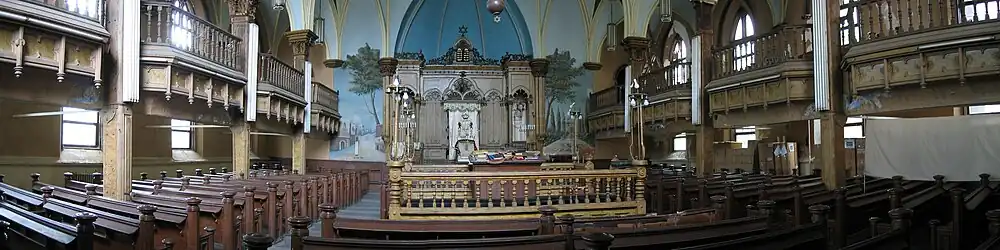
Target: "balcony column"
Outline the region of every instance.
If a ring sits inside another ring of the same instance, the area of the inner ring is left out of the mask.
[[[528,62],[534,79],[531,86],[532,104],[530,105],[531,109],[531,124],[534,124],[534,130],[529,130],[528,141],[528,149],[541,151],[544,147],[547,139],[546,127],[547,123],[547,117],[545,89],[545,78],[548,71],[549,64],[549,60],[545,58],[536,58]]]
[[[843,88],[844,84],[839,74],[841,61],[839,29],[839,1],[812,0],[813,36],[813,41],[823,41],[814,43],[814,82],[815,106],[820,112],[820,143],[822,179],[827,188],[831,190],[844,186],[846,171],[845,166],[844,129],[846,118],[843,102]]]
[[[138,16],[138,6],[131,5],[132,10],[124,0],[108,0],[107,5],[107,27],[111,37],[108,50],[111,54],[111,61],[118,62],[107,65],[115,69],[105,70],[111,74],[106,78],[108,82],[104,85],[110,91],[107,104],[99,111],[99,119],[103,125],[100,143],[103,163],[102,171],[105,177],[104,182],[104,196],[116,200],[128,200],[131,189],[132,165],[132,131],[133,127],[132,116],[133,103],[125,99],[125,89],[130,85],[137,85],[139,80],[136,72],[130,72],[125,64],[138,63],[134,54],[130,56],[126,53],[124,47],[130,46],[130,42],[137,45],[139,41],[137,34],[127,32],[125,21],[131,16]]]
[[[257,55],[259,51],[248,51],[252,49],[257,50],[256,46],[250,46],[251,41],[256,41],[257,37],[256,35],[251,36],[251,29],[256,30],[255,15],[259,0],[227,0],[229,7],[229,12],[231,19],[231,33],[244,41],[237,50],[244,55],[254,55],[245,57],[247,61],[257,60]],[[250,168],[250,144],[251,142],[250,131],[253,126],[252,119],[247,119],[247,115],[256,111],[255,109],[251,109],[248,104],[256,101],[254,95],[249,95],[244,103],[244,112],[234,118],[233,124],[229,127],[232,133],[233,155],[233,173],[236,178],[240,176],[247,176]],[[245,73],[256,68],[244,67]],[[255,85],[255,82],[248,82],[248,89],[251,84]]]
[[[714,152],[714,142],[716,141],[717,131],[714,127],[712,114],[708,112],[709,100],[705,87],[712,77],[710,70],[714,65],[710,57],[714,46],[715,36],[711,18],[711,11],[713,7],[699,1],[695,6],[698,20],[697,35],[691,39],[692,75],[692,121],[695,126],[694,157],[694,165],[696,169],[696,175],[703,176],[709,176],[715,172]]]
[[[384,95],[383,102],[383,119],[381,128],[375,128],[381,132],[381,137],[383,140],[385,148],[384,150],[387,161],[391,153],[389,149],[394,135],[391,134],[393,130],[391,126],[396,126],[394,116],[395,115],[389,113],[391,105],[393,105],[393,97],[388,95]],[[379,69],[383,79],[383,90],[387,89],[393,82],[399,62],[398,59],[391,57],[383,57],[378,60]],[[413,85],[417,83],[409,83]],[[399,83],[402,85],[405,83]]]
[[[314,42],[318,37],[312,30],[296,30],[285,33],[286,38],[292,47],[293,61],[293,67],[302,72],[306,72],[306,63],[309,59],[309,55],[310,49]],[[305,155],[307,142],[305,128],[312,125],[304,122],[300,126],[296,126],[295,131],[292,137],[292,170],[302,174],[306,174],[306,159]],[[311,83],[303,83],[308,88],[312,88]],[[304,114],[311,115],[311,111],[307,110]]]

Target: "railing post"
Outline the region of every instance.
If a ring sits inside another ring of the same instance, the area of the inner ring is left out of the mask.
[[[233,191],[228,190],[220,193],[223,198],[222,201],[223,206],[222,209],[222,214],[218,226],[221,231],[221,237],[223,240],[224,250],[235,250],[237,245],[239,244],[238,241],[235,227],[236,219],[234,204],[235,202],[234,198],[237,193]]]
[[[566,238],[566,250],[576,250],[574,234],[575,232],[574,226],[575,220],[574,216],[571,214],[567,214],[559,217],[560,222],[558,223],[562,225],[561,232]]]
[[[187,218],[192,218],[185,221],[185,227],[184,231],[185,239],[185,246],[189,249],[196,249],[199,245],[199,237],[201,228],[200,227],[197,218],[199,218],[200,208],[201,199],[195,197],[191,197],[186,200],[187,206]]]
[[[322,237],[327,238],[336,238],[336,230],[334,226],[336,219],[337,207],[331,204],[327,203],[319,206],[321,211],[320,215],[321,221],[321,233]]]
[[[400,219],[400,209],[402,198],[401,194],[402,182],[402,171],[405,164],[399,161],[390,161],[388,164],[389,171],[390,193],[389,191],[390,199],[388,215],[390,220],[395,220]]]

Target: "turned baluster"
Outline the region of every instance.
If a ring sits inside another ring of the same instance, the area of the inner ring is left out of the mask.
[[[288,223],[291,228],[291,249],[303,249],[303,237],[309,236],[309,232],[308,227],[311,220],[309,217],[301,216],[297,216],[286,219]],[[332,225],[329,226],[332,227]]]
[[[262,234],[252,233],[250,234],[246,234],[243,238],[242,242],[245,250],[266,250],[271,247],[273,243],[273,239],[269,236]],[[297,250],[302,248],[291,248]]]
[[[540,225],[539,230],[539,235],[549,235],[554,233],[555,227],[555,221],[556,219],[554,215],[557,210],[555,207],[549,206],[543,206],[538,208],[541,214],[539,221]]]
[[[184,177],[184,173],[183,175],[184,170],[180,169],[176,169],[178,170],[175,170],[176,176],[176,178],[180,178]]]
[[[336,220],[337,207],[332,204],[327,203],[319,206],[321,211],[320,215],[322,228],[321,231],[321,236],[325,238],[336,238],[336,232],[334,226],[333,226]]]
[[[161,171],[159,172],[161,180],[165,180],[167,177],[167,172],[165,171]]]
[[[81,250],[93,250],[94,242],[94,234],[95,228],[93,223],[95,222],[98,217],[94,214],[84,212],[86,213],[76,213],[75,218],[77,222],[76,229],[77,236],[76,239],[76,249]]]
[[[64,187],[69,187],[72,181],[74,174],[70,172],[65,172],[63,173],[64,179]],[[0,182],[2,182],[1,180]]]
[[[199,169],[195,169],[195,175],[198,176],[204,176],[202,170],[203,169],[197,168]]]
[[[96,172],[91,174],[94,181],[91,183],[101,185],[103,184],[103,174],[99,172]]]

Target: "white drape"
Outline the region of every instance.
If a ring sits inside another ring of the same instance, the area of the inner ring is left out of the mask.
[[[948,181],[974,181],[979,180],[978,174],[985,173],[1000,178],[1000,115],[975,115],[967,116],[880,120],[866,120],[865,175],[887,178],[898,175],[910,180],[933,180],[933,175],[944,175]]]

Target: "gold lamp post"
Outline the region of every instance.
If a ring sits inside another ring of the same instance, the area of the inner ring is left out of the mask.
[[[634,122],[630,125],[633,126],[633,130],[630,136],[630,153],[632,157],[632,166],[647,166],[648,162],[646,159],[646,149],[644,143],[644,127],[643,110],[644,106],[649,105],[648,95],[641,92],[640,86],[636,80],[633,80],[633,84],[631,85],[632,91],[629,99],[630,111],[633,112]]]
[[[390,168],[395,167],[401,167],[405,166],[403,154],[398,150],[402,150],[399,146],[399,129],[400,125],[401,111],[404,107],[409,105],[412,93],[409,89],[400,85],[398,77],[393,80],[391,85],[387,87],[385,91],[389,101],[389,107],[387,116],[389,120],[386,125],[390,127],[388,135],[383,137],[388,139],[385,142],[388,155],[387,163]]]
[[[583,117],[583,113],[577,110],[570,110],[568,114],[569,118],[572,122],[572,137],[573,159],[574,162],[581,162],[582,159],[580,158],[578,144],[577,146],[577,141],[579,137],[579,122]]]

